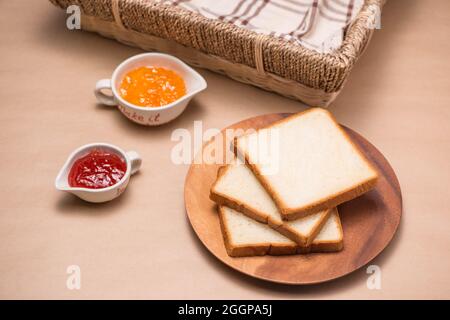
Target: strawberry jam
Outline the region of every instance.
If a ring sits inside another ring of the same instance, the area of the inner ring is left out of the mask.
[[[114,185],[120,181],[126,172],[127,166],[125,160],[116,154],[102,149],[93,149],[86,155],[76,160],[71,167],[68,177],[68,182],[71,187],[80,187],[92,189],[96,189],[105,188]]]

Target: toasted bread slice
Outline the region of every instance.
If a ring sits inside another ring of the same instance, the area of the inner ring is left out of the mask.
[[[266,224],[295,242],[302,246],[309,246],[327,219],[331,210],[325,210],[294,221],[283,221],[281,217],[280,213],[272,199],[256,178],[250,169],[244,164],[235,162],[219,169],[218,177],[211,189],[210,194],[210,199],[220,205],[224,205],[234,209],[256,220]]]
[[[233,209],[223,206],[219,206],[219,213],[220,221],[224,242],[228,254],[233,257],[272,255],[286,255],[299,253],[320,252],[329,252],[338,251],[343,248],[343,234],[341,225],[336,208],[332,213],[317,236],[317,240],[313,240],[312,244],[307,247],[303,247],[282,235],[271,228],[267,225],[250,218],[243,214]]]
[[[320,108],[313,108],[304,112],[285,118],[255,132],[235,139],[234,144],[235,151],[239,158],[244,160],[274,200],[283,218],[287,220],[294,220],[322,210],[331,209],[368,191],[375,185],[378,175],[376,171],[354,144],[329,112]]]

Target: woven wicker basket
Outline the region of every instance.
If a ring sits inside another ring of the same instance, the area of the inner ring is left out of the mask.
[[[150,51],[160,51],[174,55],[192,65],[224,74],[236,80],[263,88],[291,98],[300,100],[310,105],[326,107],[335,98],[342,88],[352,68],[365,49],[374,29],[369,27],[376,18],[376,7],[380,11],[385,0],[367,0],[353,23],[348,27],[342,46],[331,54],[321,54],[298,45],[275,37],[264,35],[227,23],[206,18],[196,13],[174,6],[163,5],[157,2],[146,0],[49,0],[54,4],[64,9],[73,4],[80,6],[82,12],[81,23],[82,29],[96,32],[104,36],[116,39],[120,42]]]

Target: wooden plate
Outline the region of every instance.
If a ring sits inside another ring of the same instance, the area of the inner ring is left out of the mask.
[[[304,255],[250,257],[238,258],[228,257],[224,245],[215,204],[209,198],[210,187],[216,178],[219,165],[202,163],[192,164],[186,178],[185,187],[185,205],[190,222],[197,235],[210,252],[223,262],[234,269],[250,276],[269,281],[288,284],[310,284],[324,282],[341,277],[365,265],[378,255],[389,243],[393,237],[399,225],[402,212],[402,203],[400,186],[393,170],[387,161],[377,149],[360,135],[350,129],[344,128],[366,156],[378,170],[380,177],[375,189],[358,198],[343,204],[338,207],[344,231],[344,249],[337,253],[316,253]],[[228,128],[260,128],[291,114],[271,114],[248,119],[231,126]]]

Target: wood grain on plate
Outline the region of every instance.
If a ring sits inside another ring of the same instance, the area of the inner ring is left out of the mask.
[[[380,177],[375,189],[353,200],[343,204],[338,207],[344,231],[344,249],[337,253],[316,253],[304,255],[248,257],[233,258],[228,256],[225,249],[215,204],[208,198],[211,185],[215,181],[220,164],[193,163],[187,175],[185,185],[185,203],[187,212],[191,225],[202,242],[213,255],[232,268],[250,276],[269,281],[288,284],[310,284],[328,281],[345,275],[365,265],[379,254],[389,243],[393,237],[400,222],[402,211],[402,203],[400,186],[393,170],[387,161],[377,149],[360,135],[350,129],[345,128],[350,137],[378,170]],[[284,118],[291,114],[271,114],[248,119],[228,127],[234,129],[240,128],[245,129],[263,127],[274,121]],[[198,154],[196,160],[203,154]]]

